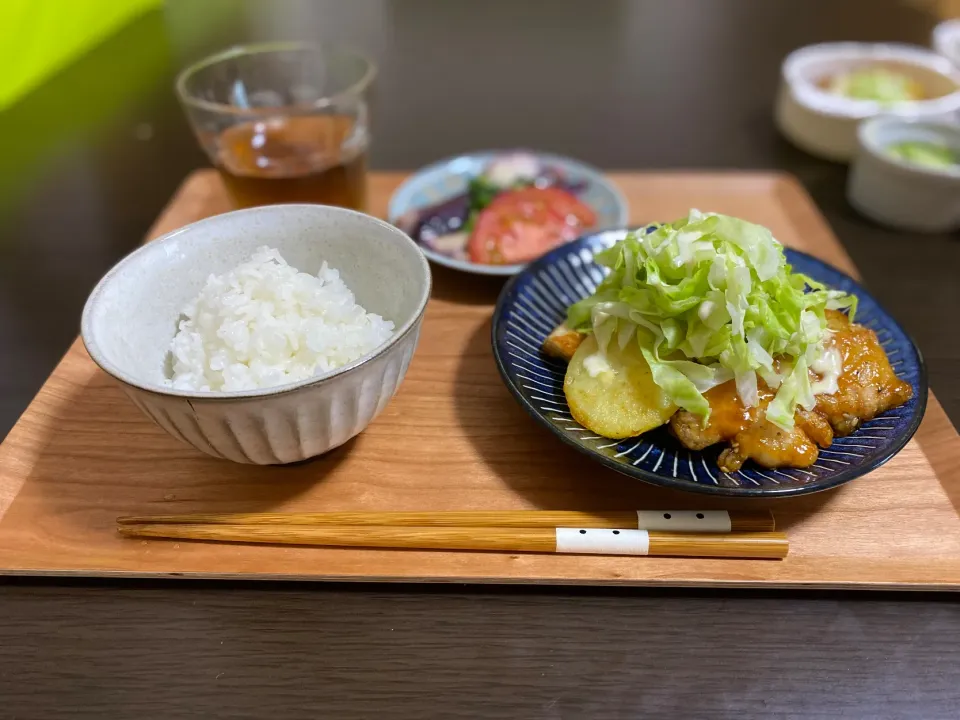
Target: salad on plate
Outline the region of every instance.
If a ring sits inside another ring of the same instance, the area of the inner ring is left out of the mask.
[[[598,224],[598,213],[580,197],[587,188],[587,182],[571,180],[561,167],[546,163],[532,153],[514,152],[494,157],[480,173],[469,178],[465,191],[431,205],[404,213],[393,222],[425,248],[448,258],[480,265],[505,266],[524,264],[577,237]]]

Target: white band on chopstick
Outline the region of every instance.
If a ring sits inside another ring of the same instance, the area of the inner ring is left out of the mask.
[[[647,511],[637,510],[638,529],[649,530],[684,532],[700,532],[723,533],[730,532],[732,528],[730,516],[727,511]]]
[[[649,555],[649,535],[646,530],[591,528],[556,528],[556,552],[563,553],[599,554],[618,555]]]

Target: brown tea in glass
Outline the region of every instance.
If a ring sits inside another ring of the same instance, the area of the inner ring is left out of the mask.
[[[216,166],[236,206],[243,207],[280,203],[320,203],[362,210],[366,207],[366,144],[352,117],[341,116],[304,116],[243,123],[226,129],[219,138]]]
[[[365,172],[369,138],[367,94],[376,73],[372,61],[356,52],[312,43],[286,42],[235,47],[203,60],[184,70],[177,79],[177,92],[195,134],[220,174],[236,206],[243,207],[280,203],[320,203],[364,211],[366,203]]]

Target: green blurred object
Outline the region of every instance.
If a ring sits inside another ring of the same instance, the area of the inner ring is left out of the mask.
[[[85,149],[98,134],[113,132],[134,133],[135,123],[148,122],[143,131],[150,133],[149,117],[129,115],[154,95],[173,94],[173,77],[176,70],[162,0],[130,0],[122,23],[93,41],[88,33],[86,46],[74,45],[74,55],[59,54],[59,65],[49,61],[41,72],[35,62],[29,83],[23,80],[29,75],[10,59],[16,55],[9,45],[3,47],[8,68],[15,68],[16,81],[11,77],[2,77],[0,84],[6,91],[6,106],[0,109],[0,135],[9,139],[0,155],[0,216],[13,207],[52,171],[47,161],[62,156],[65,148]],[[8,38],[21,33],[15,43],[31,44],[42,22],[39,17],[51,18],[61,34],[80,21],[75,14],[81,6],[97,9],[124,4],[121,0],[0,0],[0,15],[7,13],[2,29]],[[205,47],[223,45],[223,35],[236,31],[229,8],[219,1],[196,0],[196,11],[190,14],[190,50],[201,53]],[[128,11],[135,6],[141,9],[135,16]],[[73,18],[69,23],[60,20],[61,16]]]
[[[136,17],[75,57],[62,60],[63,66],[35,78],[31,87],[21,85],[18,96],[0,112],[0,135],[9,139],[0,158],[0,215],[17,206],[48,173],[47,159],[55,158],[66,148],[83,148],[98,134],[120,128],[127,110],[162,85],[167,93],[172,82],[169,50],[161,9],[155,8]],[[36,6],[54,4],[44,0]],[[109,53],[100,52],[101,48],[111,48]],[[116,57],[123,57],[125,62],[117,63]]]
[[[919,100],[923,98],[923,90],[915,80],[905,73],[881,67],[872,67],[836,75],[830,82],[829,91],[852,99],[877,101],[883,103],[893,103]]]
[[[163,0],[4,0],[0,5],[0,65],[5,69],[0,78],[0,110],[7,108],[46,79],[97,45],[120,28],[150,10],[161,7]]]
[[[944,169],[960,164],[960,158],[956,152],[946,145],[936,143],[920,141],[913,141],[895,144],[887,147],[887,153],[893,157],[918,166],[936,169]]]

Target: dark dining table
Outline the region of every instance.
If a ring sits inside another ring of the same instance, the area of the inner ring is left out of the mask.
[[[955,425],[960,417],[960,238],[956,235],[918,235],[882,228],[857,215],[845,201],[846,167],[807,156],[777,135],[771,116],[780,63],[789,50],[814,42],[845,40],[927,43],[939,9],[951,3],[883,0],[483,0],[392,0],[204,3],[170,0],[164,12],[149,12],[55,75],[0,115],[0,438],[7,433],[74,338],[83,301],[101,274],[138,243],[186,173],[205,164],[172,93],[172,77],[185,63],[231,41],[293,36],[343,41],[365,48],[379,63],[371,163],[376,169],[409,169],[469,149],[526,146],[567,154],[607,169],[719,168],[784,170],[796,175],[817,202],[873,292],[915,337],[929,365],[931,385]],[[0,719],[232,717],[403,718],[960,718],[960,604],[948,594],[345,584],[0,578]],[[216,6],[219,16],[198,18],[198,5]]]

